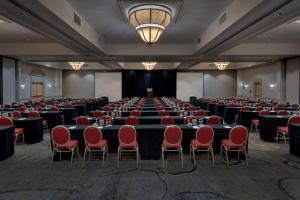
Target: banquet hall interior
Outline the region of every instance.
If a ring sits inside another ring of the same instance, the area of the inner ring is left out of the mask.
[[[300,0],[294,0],[25,0],[1,0],[0,8],[0,199],[42,199],[161,200],[207,200],[300,200]]]

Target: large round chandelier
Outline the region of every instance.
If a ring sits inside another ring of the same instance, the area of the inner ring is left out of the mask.
[[[69,66],[70,64],[72,68],[76,71],[80,70],[81,68],[85,63],[83,62],[69,62]]]
[[[158,40],[165,30],[166,27],[170,24],[172,16],[172,10],[167,7],[162,5],[154,4],[143,4],[141,5],[135,6],[131,8],[128,12],[128,14],[129,22],[135,27],[136,31],[140,36],[143,41],[150,45],[154,43]]]
[[[145,69],[149,71],[153,70],[155,66],[157,63],[155,62],[142,62],[143,66],[144,64]]]
[[[217,65],[218,70],[225,70],[229,64],[229,62],[215,62],[216,67]]]

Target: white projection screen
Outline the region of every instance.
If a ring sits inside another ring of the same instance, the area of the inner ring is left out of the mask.
[[[108,97],[110,102],[116,101],[121,99],[122,97],[122,75],[120,72],[112,73],[104,73],[96,72],[95,75],[95,97],[109,96]]]
[[[182,100],[185,101],[189,101],[189,96],[203,97],[203,73],[193,72],[177,72],[177,91],[176,89],[177,98]]]

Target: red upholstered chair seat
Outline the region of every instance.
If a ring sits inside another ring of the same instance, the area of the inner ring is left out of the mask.
[[[139,146],[138,145],[138,144],[136,140],[131,143],[124,143],[120,144],[120,148],[123,149],[133,149]]]
[[[225,140],[222,140],[222,145],[229,149],[238,149],[243,147],[245,145],[241,144],[236,144],[229,141],[231,140],[227,139],[223,139]]]
[[[162,146],[162,147],[170,149],[177,149],[181,148],[181,144],[179,143],[175,144],[167,142],[169,141],[164,140]]]
[[[22,128],[15,128],[15,135],[19,135],[24,133],[24,129]]]
[[[88,147],[91,149],[101,149],[105,147],[106,145],[107,147],[107,140],[102,139],[102,140],[97,143],[93,144],[88,144]]]
[[[57,143],[56,148],[64,150],[68,150],[74,148],[78,145],[78,141],[76,140],[70,140],[68,141],[64,144],[58,144]]]
[[[259,119],[252,119],[251,123],[257,125],[259,125]]]
[[[192,139],[191,142],[191,144],[194,148],[201,149],[203,148],[204,149],[210,148],[211,146],[211,144],[210,143],[204,144],[201,143],[195,139]]]
[[[287,134],[288,132],[288,127],[277,127],[277,131],[281,132],[282,133]]]
[[[47,120],[43,120],[43,124],[44,126],[47,125]]]

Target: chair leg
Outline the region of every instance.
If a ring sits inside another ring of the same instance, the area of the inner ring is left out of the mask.
[[[277,130],[276,137],[276,142],[280,141],[279,140],[279,132]]]
[[[55,152],[54,148],[52,152],[51,166],[50,167],[52,168],[54,158]]]
[[[248,161],[246,149],[244,151],[246,163],[246,166],[248,166]]]
[[[194,166],[196,164],[195,153],[195,149],[193,148],[192,150],[193,156]]]
[[[190,144],[190,150],[189,155],[190,153],[190,159],[192,159],[192,146]]]
[[[222,150],[222,146],[221,144],[220,152],[220,156],[222,159],[222,154],[223,148]]]
[[[138,164],[139,156],[139,150],[140,149],[136,148],[136,168],[138,168]]]
[[[215,165],[214,156],[213,149],[211,149],[212,162],[214,166]]]
[[[87,151],[86,147],[84,151],[83,164],[83,169],[85,167],[85,163],[86,155],[86,149]]]
[[[23,144],[25,144],[25,134],[24,133],[22,134]]]
[[[225,149],[225,153],[227,166],[229,165],[228,153],[227,149]]]
[[[74,153],[74,149],[72,149],[71,157],[71,161],[70,168],[72,168],[73,157]]]
[[[183,167],[183,152],[182,148],[180,148],[181,161],[182,169]]]
[[[59,154],[60,162],[62,160],[61,156],[61,152],[59,152]]]
[[[284,142],[286,143],[287,142],[285,134],[283,133]]]
[[[238,162],[240,159],[240,151],[238,151]]]
[[[104,164],[105,154],[106,149],[105,147],[102,151],[102,166]]]
[[[253,132],[253,124],[251,122],[251,132]]]
[[[258,125],[254,126],[256,127],[256,132],[258,132]]]
[[[162,147],[162,166],[164,169],[164,149]]]
[[[117,166],[119,169],[119,165],[120,153],[120,148],[118,148],[117,162]]]

